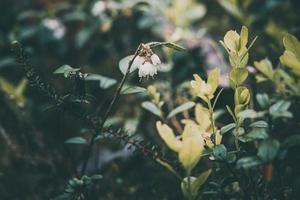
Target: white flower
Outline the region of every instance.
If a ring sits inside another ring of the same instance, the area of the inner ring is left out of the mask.
[[[155,54],[153,54],[150,59],[151,59],[151,61],[153,65],[157,65],[161,64],[160,58]]]
[[[105,2],[103,1],[96,1],[91,10],[92,15],[95,16],[101,16],[105,10],[106,8]]]
[[[66,31],[66,27],[58,20],[53,18],[54,19],[47,18],[42,21],[44,22],[42,22],[45,27],[49,29],[53,32],[53,36],[57,39],[59,39],[63,38],[63,35],[64,37]]]
[[[133,70],[137,69],[144,64],[145,60],[145,58],[141,56],[137,56],[134,60],[132,64],[131,69]]]
[[[140,66],[139,67],[139,71],[138,73],[140,78],[144,77],[153,76],[156,74],[157,74],[157,70],[156,66],[155,66],[149,62],[147,61],[146,61]]]
[[[138,73],[140,78],[151,76],[153,76],[157,74],[157,70],[159,69],[161,62],[159,58],[156,54],[152,54],[151,56],[138,56],[135,58],[131,67],[132,70],[139,69],[139,71]]]

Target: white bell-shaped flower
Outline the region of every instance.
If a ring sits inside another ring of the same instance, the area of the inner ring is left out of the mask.
[[[145,57],[139,56],[137,56],[134,60],[131,67],[131,70],[133,70],[137,69],[145,63]]]
[[[161,64],[160,58],[155,54],[151,55],[151,58],[150,58],[153,65],[157,65]]]
[[[157,74],[157,69],[154,65],[147,61],[145,62],[141,65],[139,67],[139,71],[138,73],[140,78],[151,76],[155,76],[153,75]]]

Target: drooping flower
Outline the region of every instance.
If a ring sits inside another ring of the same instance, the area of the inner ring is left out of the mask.
[[[202,153],[204,149],[204,141],[201,135],[201,131],[197,125],[190,123],[185,125],[185,127],[180,139],[176,137],[173,131],[169,126],[158,121],[156,124],[157,129],[161,137],[167,145],[169,148],[178,153],[178,156],[181,163],[186,170],[192,170],[196,164],[197,164],[201,157]]]
[[[139,69],[138,74],[140,78],[147,77],[151,76],[152,77],[157,74],[157,71],[160,67],[161,62],[159,57],[154,53],[153,52],[150,47],[146,45],[142,45],[142,49],[139,54],[134,60],[132,66],[132,70],[135,69]]]
[[[159,69],[159,64],[160,66],[161,62],[159,58],[156,54],[152,54],[149,58],[149,56],[141,57],[143,56],[137,56],[133,63],[133,66],[131,67],[138,68],[138,74],[140,78],[147,77],[151,76],[152,77],[157,74],[157,70]]]

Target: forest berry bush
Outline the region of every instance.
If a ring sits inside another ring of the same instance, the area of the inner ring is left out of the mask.
[[[163,66],[160,57],[155,53],[156,49],[164,47],[179,51],[185,51],[185,48],[174,43],[164,42],[152,42],[139,45],[134,54],[120,60],[119,67],[123,75],[107,107],[102,107],[100,113],[88,114],[85,110],[90,101],[85,94],[85,81],[98,81],[103,89],[108,89],[117,83],[114,79],[97,74],[83,73],[80,69],[65,65],[55,70],[54,74],[63,74],[66,79],[75,80],[75,90],[77,94],[60,95],[50,84],[44,82],[30,65],[27,59],[22,47],[18,42],[14,42],[13,47],[18,60],[23,66],[29,82],[50,97],[61,110],[66,111],[88,122],[94,131],[90,138],[80,137],[72,137],[64,142],[68,144],[87,145],[83,150],[84,157],[79,171],[75,165],[74,172],[75,177],[69,181],[63,194],[54,199],[86,199],[88,195],[90,186],[96,181],[102,181],[102,175],[86,173],[95,144],[102,138],[117,140],[134,147],[146,157],[161,165],[165,172],[173,174],[178,182],[178,187],[173,190],[181,189],[183,196],[187,199],[222,199],[234,193],[237,199],[268,199],[276,193],[283,193],[282,196],[288,195],[289,190],[277,191],[272,190],[272,185],[289,185],[288,180],[285,176],[298,167],[287,169],[283,163],[290,159],[289,153],[299,141],[299,124],[300,70],[300,44],[297,38],[290,34],[286,34],[283,38],[284,49],[275,66],[266,58],[254,62],[255,70],[247,68],[252,45],[256,45],[256,36],[249,45],[249,34],[247,29],[244,25],[239,33],[232,30],[228,31],[220,43],[225,48],[231,68],[228,77],[231,89],[224,89],[219,86],[221,74],[218,66],[210,70],[206,78],[197,74],[193,75],[185,88],[184,100],[179,104],[175,102],[170,106],[170,102],[165,102],[164,97],[168,93],[161,93],[161,88],[154,84],[144,87],[126,84],[127,79],[137,70],[141,83],[144,77],[154,77]],[[156,135],[160,137],[156,142],[146,138],[141,140],[129,134],[126,130],[107,123],[111,116],[116,103],[122,95],[137,95],[144,92],[149,100],[142,102],[141,107],[153,114],[155,120],[151,120],[152,126],[155,130]],[[231,91],[231,103],[225,106],[221,101],[222,95]],[[160,187],[161,183],[157,183],[155,187]]]

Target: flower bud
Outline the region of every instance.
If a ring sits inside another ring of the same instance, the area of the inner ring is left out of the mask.
[[[235,107],[235,111],[236,115],[238,113],[246,108],[250,101],[250,94],[249,90],[245,87],[238,87],[235,92],[234,97]]]

